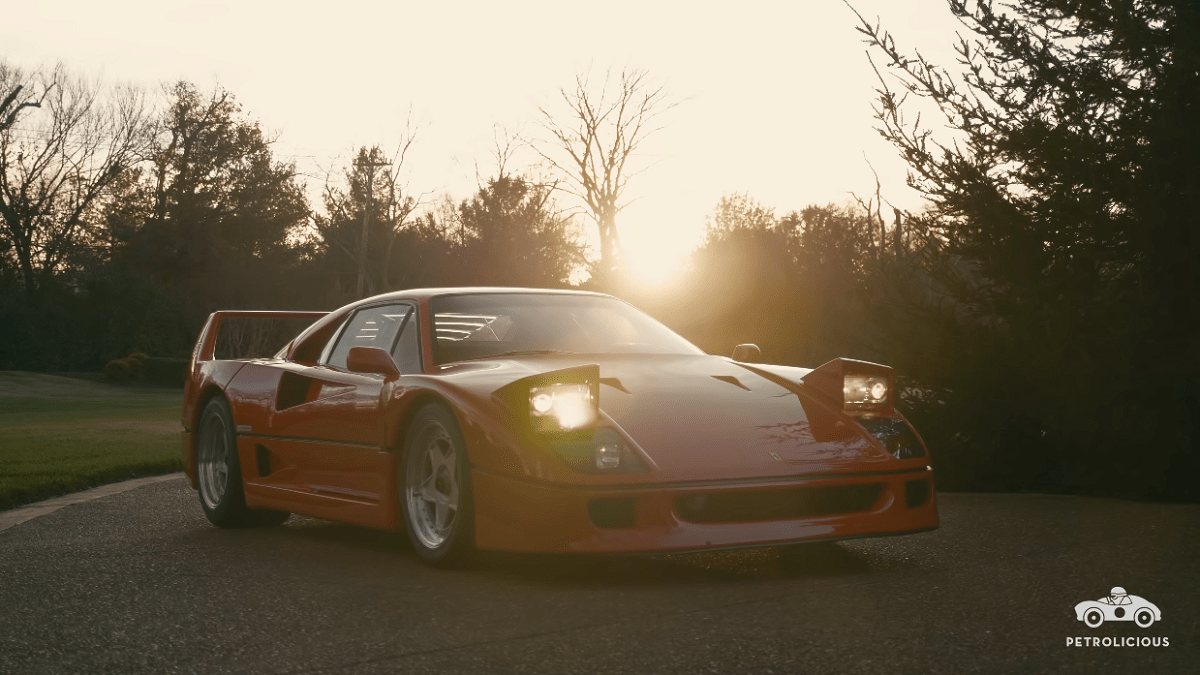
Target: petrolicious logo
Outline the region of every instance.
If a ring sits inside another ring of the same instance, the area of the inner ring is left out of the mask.
[[[1132,622],[1142,629],[1147,629],[1162,619],[1162,612],[1155,604],[1139,596],[1128,594],[1123,587],[1113,587],[1108,596],[1095,600],[1090,600],[1078,603],[1074,608],[1076,619],[1084,623],[1088,628],[1096,629],[1108,622]],[[1067,647],[1169,647],[1169,638],[1165,636],[1146,636],[1101,636],[1067,637]]]

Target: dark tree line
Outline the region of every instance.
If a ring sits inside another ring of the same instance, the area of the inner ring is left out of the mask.
[[[99,87],[58,69],[29,74],[0,64],[4,127],[0,139],[0,369],[95,370],[131,352],[185,358],[206,315],[217,309],[257,308],[330,309],[365,295],[420,285],[497,284],[561,287],[585,261],[585,250],[573,219],[555,204],[551,187],[505,172],[483,182],[472,198],[418,214],[419,198],[399,182],[404,150],[389,159],[379,148],[362,148],[341,179],[325,186],[323,211],[313,210],[294,166],[274,157],[272,141],[255,121],[246,118],[230,91],[203,92],[184,82],[169,88],[163,109],[156,113],[140,91]]]
[[[880,277],[874,297],[889,333],[907,336],[880,352],[921,382],[936,383],[936,395],[916,412],[935,429],[958,474],[982,487],[1097,491],[1195,499],[1189,477],[1199,469],[1196,418],[1200,390],[1190,385],[1200,376],[1200,211],[1200,128],[1194,123],[1200,108],[1200,4],[1184,0],[1116,0],[1083,4],[1066,0],[1026,0],[1019,4],[949,0],[949,6],[968,31],[958,47],[961,77],[904,52],[885,31],[864,21],[860,29],[884,68],[877,111],[881,131],[911,166],[910,182],[932,200],[932,208],[912,223],[920,245]],[[918,124],[911,108],[920,99],[934,102],[957,133],[958,143],[941,140],[931,125]]]

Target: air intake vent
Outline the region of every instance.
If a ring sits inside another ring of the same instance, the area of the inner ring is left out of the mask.
[[[636,510],[634,498],[602,498],[590,500],[588,507],[589,517],[594,525],[599,528],[612,529],[633,527],[635,519]]]
[[[289,371],[282,374],[277,392],[276,405],[276,410],[281,411],[300,405],[308,401],[313,379]]]
[[[906,503],[908,507],[913,508],[921,506],[928,502],[930,495],[930,481],[926,478],[921,479],[906,481],[905,488]]]
[[[675,501],[675,511],[683,520],[698,523],[717,523],[788,520],[826,515],[849,513],[867,510],[876,502],[882,491],[882,484],[761,490],[744,490],[725,492],[693,494],[677,497]]]
[[[258,477],[265,477],[272,473],[270,452],[266,447],[260,444],[256,444],[256,458]]]

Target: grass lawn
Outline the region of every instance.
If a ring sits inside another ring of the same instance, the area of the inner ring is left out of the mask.
[[[129,478],[173,472],[181,468],[179,431],[182,390],[110,385],[100,382],[21,372],[0,372],[0,510],[58,495]]]

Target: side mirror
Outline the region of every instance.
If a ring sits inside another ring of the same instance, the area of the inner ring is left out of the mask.
[[[382,374],[387,382],[400,377],[400,373],[394,361],[388,352],[380,348],[359,346],[351,348],[347,356],[347,369],[354,373],[373,374]]]
[[[745,343],[735,347],[732,354],[732,360],[747,363],[757,363],[761,360],[762,354],[761,350],[757,345],[750,343]]]

